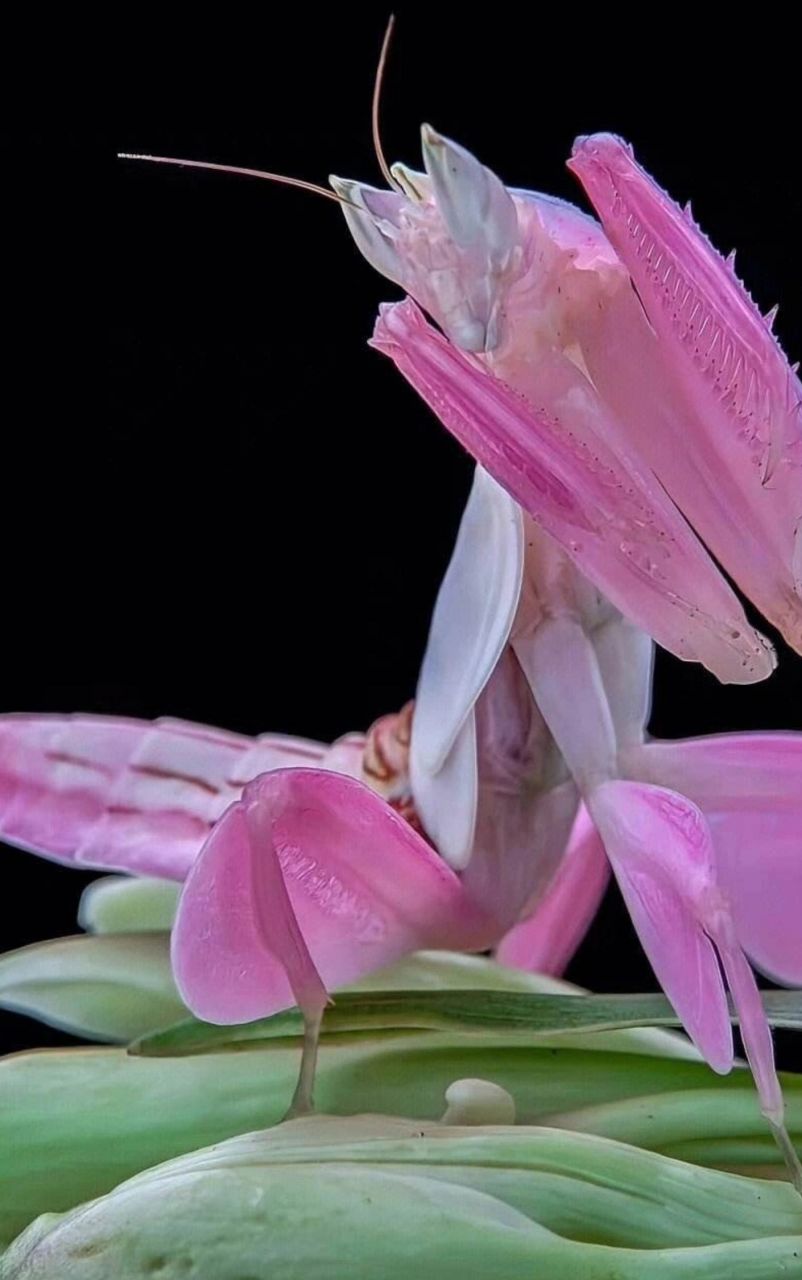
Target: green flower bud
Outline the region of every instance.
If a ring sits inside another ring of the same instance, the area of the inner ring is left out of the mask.
[[[502,1126],[466,1128],[373,1116],[349,1118],[307,1117],[202,1150],[143,1173],[103,1197],[60,1218],[39,1220],[11,1247],[0,1263],[1,1280],[105,1280],[109,1277],[211,1280],[327,1280],[344,1273],[356,1280],[491,1277],[562,1280],[768,1280],[769,1276],[802,1277],[802,1203],[790,1187],[701,1169],[603,1139],[553,1130]]]

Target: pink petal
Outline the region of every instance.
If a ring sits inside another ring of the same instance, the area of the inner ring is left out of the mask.
[[[470,904],[457,878],[425,841],[378,796],[356,780],[321,770],[289,769],[263,775],[249,786],[242,801],[229,808],[205,845],[186,881],[173,932],[173,963],[180,991],[192,1010],[208,1021],[226,1023],[252,1020],[293,1005],[300,989],[314,994],[313,971],[332,989],[421,948],[480,949],[490,944],[494,926],[484,911]],[[279,867],[287,893],[277,891],[275,867]]]
[[[802,929],[799,924],[802,907],[802,734],[779,733],[725,734],[676,742],[654,742],[624,757],[627,774],[679,790],[701,807],[713,833],[719,881],[730,902],[739,941],[756,966],[777,981],[794,986],[802,985]]]
[[[589,799],[589,810],[598,828],[636,930],[657,977],[689,1035],[716,1072],[729,1072],[733,1061],[733,1044],[725,992],[716,953],[703,924],[717,903],[714,856],[709,833],[701,813],[678,793],[651,786],[619,781],[601,784]]]
[[[633,447],[640,448],[699,534],[746,593],[802,653],[802,587],[798,566],[802,493],[802,387],[761,314],[736,277],[731,264],[720,257],[686,211],[682,211],[635,162],[631,149],[617,138],[602,134],[577,141],[569,166],[584,185],[609,238],[630,273],[649,323],[637,315],[638,301],[624,296],[611,309],[609,326],[601,316],[597,351],[583,338],[594,381],[628,419]]]
[[[153,723],[109,717],[38,715],[0,716],[0,837],[48,858],[79,865],[182,880],[218,817],[239,796],[246,781],[278,765],[318,763],[326,748],[303,740],[273,736],[256,739],[178,721],[162,720]]]
[[[609,863],[595,827],[583,806],[578,814],[567,849],[555,875],[532,914],[507,932],[496,951],[496,959],[508,966],[528,971],[559,975],[563,972],[585,934],[602,900],[609,878]]]
[[[703,661],[723,680],[746,682],[767,676],[774,665],[768,647],[749,626],[736,599],[704,549],[656,483],[633,460],[621,461],[605,442],[602,427],[591,451],[572,436],[571,423],[550,420],[456,349],[430,326],[414,303],[409,301],[382,308],[372,343],[390,355],[400,370],[469,451],[569,554],[576,564],[618,608],[667,648],[685,659]]]

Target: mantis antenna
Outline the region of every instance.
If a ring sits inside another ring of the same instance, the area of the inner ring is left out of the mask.
[[[400,193],[404,194],[399,184],[394,177],[386,161],[381,142],[379,122],[382,87],[390,44],[395,24],[395,15],[391,15],[389,19],[382,43],[374,84],[371,115],[373,144],[378,163],[383,176],[390,187]]]
[[[118,159],[146,162],[214,171],[261,179],[297,188],[363,212],[353,201],[317,184],[301,179],[251,168],[203,161],[137,153],[117,153]],[[372,105],[372,128],[373,144],[380,169],[389,186],[402,194],[402,190],[390,171],[382,149],[379,125],[381,91],[390,43],[395,23],[395,16],[391,15],[384,35],[375,78]]]
[[[242,176],[258,178],[290,186],[321,196],[341,204],[357,208],[352,202],[330,190],[308,181],[266,171],[231,165],[145,154],[125,153],[118,153],[117,159],[140,161],[223,172]]]

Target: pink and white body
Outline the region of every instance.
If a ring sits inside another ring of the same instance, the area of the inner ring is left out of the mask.
[[[394,192],[332,178],[358,247],[373,266],[405,289],[441,327],[435,331],[411,301],[383,307],[374,337],[448,428],[621,612],[677,656],[702,662],[723,681],[746,682],[765,678],[773,668],[772,648],[751,626],[706,547],[794,648],[802,650],[802,385],[734,273],[696,228],[637,166],[628,148],[606,134],[578,142],[570,166],[586,186],[604,226],[560,200],[507,188],[468,152],[423,126],[424,175],[394,166]]]
[[[802,734],[733,735],[681,744],[645,743],[653,637],[683,658],[702,661],[724,681],[761,680],[773,669],[772,649],[753,628],[700,538],[798,649],[802,644],[797,384],[769,334],[757,325],[731,275],[624,153],[615,149],[616,183],[624,189],[623,162],[645,236],[633,251],[622,230],[620,256],[596,223],[561,202],[508,190],[465,151],[424,129],[425,176],[395,168],[402,192],[382,192],[334,181],[356,239],[369,259],[428,309],[447,335],[436,332],[411,300],[383,310],[374,338],[481,464],[433,621],[409,742],[408,716],[380,723],[367,745],[350,738],[330,749],[275,737],[254,741],[196,726],[14,716],[0,722],[0,834],[39,853],[86,865],[186,877],[173,937],[175,975],[189,1006],[209,1021],[244,1022],[298,1002],[313,1022],[331,989],[419,947],[483,949],[500,944],[501,957],[552,968],[566,959],[596,907],[610,861],[654,969],[692,1037],[717,1071],[734,1061],[723,967],[767,1117],[781,1131],[782,1108],[769,1031],[745,952],[780,981],[802,982],[802,953],[794,908],[802,889],[800,856]],[[673,311],[653,279],[657,255],[670,252],[695,305]],[[596,140],[576,154],[593,196],[611,148]],[[619,236],[620,193],[602,213]],[[679,428],[700,438],[678,450]],[[699,481],[685,492],[685,471],[695,467]]]
[[[0,717],[0,836],[62,862],[186,880],[172,941],[176,976],[189,1007],[211,1021],[236,1022],[264,1016],[294,1003],[318,1011],[329,990],[419,948],[488,949],[523,967],[560,971],[592,918],[606,883],[609,857],[656,972],[693,1038],[718,1071],[732,1064],[732,1041],[715,946],[737,1002],[767,1111],[778,1115],[770,1039],[742,948],[779,981],[802,982],[802,954],[795,910],[802,888],[800,857],[802,734],[729,735],[682,744],[643,743],[651,676],[652,643],[618,613],[487,474],[479,470],[437,604],[410,731],[409,710],[378,722],[367,739],[352,734],[330,747],[274,735],[255,740],[170,720],[154,724],[89,717]]]

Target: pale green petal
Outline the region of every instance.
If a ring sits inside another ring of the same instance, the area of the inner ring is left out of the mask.
[[[125,933],[159,931],[169,931],[172,926],[181,886],[173,881],[147,877],[132,877],[114,875],[101,878],[88,885],[81,896],[77,921],[83,929],[93,933]]]
[[[169,934],[141,934],[80,935],[36,944],[0,956],[0,1007],[29,1015],[88,1039],[124,1042],[171,1024],[187,1015],[174,985],[169,960]]]

